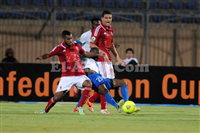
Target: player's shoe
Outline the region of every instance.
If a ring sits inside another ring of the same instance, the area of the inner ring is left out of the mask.
[[[45,110],[39,110],[34,113],[36,114],[45,114],[46,113]]]
[[[79,111],[80,116],[81,115],[85,115],[85,113],[83,111],[82,107],[77,107]]]
[[[75,112],[79,112],[79,111],[78,107],[75,107],[73,111],[75,114]],[[83,110],[84,113],[87,113],[85,112],[87,111]]]
[[[135,113],[139,112],[141,109],[138,107],[136,107],[136,109]]]
[[[118,102],[118,106],[121,107],[123,106],[124,102],[124,100],[122,99]]]
[[[107,109],[103,109],[105,110],[101,110],[100,113],[103,114],[110,114],[109,110],[108,112]]]
[[[122,111],[122,107],[124,103],[124,100],[122,99],[118,102],[118,106],[117,109],[120,114]]]
[[[118,104],[117,110],[120,114],[123,110],[122,109],[122,105],[121,108]]]
[[[90,101],[89,103],[89,97],[85,103],[87,106],[89,111],[90,110],[92,112],[94,112],[93,105]]]

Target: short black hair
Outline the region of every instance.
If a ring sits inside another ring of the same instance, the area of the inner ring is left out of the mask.
[[[110,11],[106,10],[104,10],[102,14],[102,16],[103,18],[105,14],[112,14]]]
[[[93,19],[92,17],[91,23],[93,24],[94,21],[100,21],[100,19],[95,17]]]
[[[90,50],[90,52],[92,52],[96,50],[100,51],[98,50],[100,49],[96,47],[92,47]]]
[[[69,31],[65,30],[62,32],[62,35],[63,39],[66,35],[71,35],[71,33]]]
[[[128,51],[132,51],[133,55],[134,54],[134,50],[131,48],[127,48],[126,50],[126,54]]]

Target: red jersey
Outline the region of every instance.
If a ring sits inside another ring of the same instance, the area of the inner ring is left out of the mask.
[[[82,54],[84,54],[85,51],[82,48],[80,44],[76,43],[71,43],[73,44],[69,47],[65,46],[63,41],[62,43],[54,48],[48,55],[50,57],[56,55],[58,55],[60,62],[62,66],[62,73],[61,77],[66,76],[78,76],[85,75],[85,73],[82,65],[81,62],[79,55],[79,53]]]
[[[111,46],[113,42],[113,29],[111,25],[107,30],[106,27],[102,25],[102,22],[101,24],[97,26],[93,29],[91,37],[91,42],[89,42],[98,46],[100,50],[104,51],[107,55],[110,61],[111,61],[111,57],[110,52]],[[98,61],[104,61],[104,58],[101,56]]]

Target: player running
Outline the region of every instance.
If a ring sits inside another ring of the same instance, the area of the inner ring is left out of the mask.
[[[101,17],[101,24],[94,28],[92,32],[90,44],[90,47],[97,47],[100,49],[100,53],[105,53],[108,58],[105,59],[101,57],[99,59],[97,62],[98,65],[100,70],[100,74],[105,78],[114,79],[114,75],[113,64],[112,66],[110,51],[111,51],[116,58],[118,62],[120,62],[125,65],[127,64],[119,57],[119,56],[114,45],[113,38],[113,27],[111,26],[112,18],[112,14],[110,11],[104,10]],[[103,114],[109,114],[109,113],[106,108],[106,102],[105,98],[97,93],[95,93],[89,98],[88,102],[87,100],[88,105],[93,105],[89,102],[93,102],[96,98],[101,97],[101,106],[103,106],[101,112]],[[103,101],[104,99],[104,103]]]
[[[73,85],[77,86],[80,89],[84,90],[82,98],[78,107],[78,110],[80,115],[84,115],[84,113],[82,107],[87,99],[92,88],[92,84],[88,77],[86,76],[80,59],[79,54],[86,56],[86,57],[99,56],[99,54],[97,54],[89,52],[85,52],[80,45],[80,44],[72,42],[72,35],[69,31],[65,30],[62,33],[63,42],[59,45],[54,48],[49,54],[45,54],[41,56],[35,58],[36,60],[45,59],[55,55],[58,55],[60,62],[62,65],[62,73],[61,78],[54,96],[49,101],[45,109],[36,111],[37,114],[48,113],[51,108],[59,101],[63,98],[63,97],[70,89]]]

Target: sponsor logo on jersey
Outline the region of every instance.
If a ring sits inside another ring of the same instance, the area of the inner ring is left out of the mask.
[[[94,37],[92,37],[91,40],[91,42],[95,42],[96,38]]]

